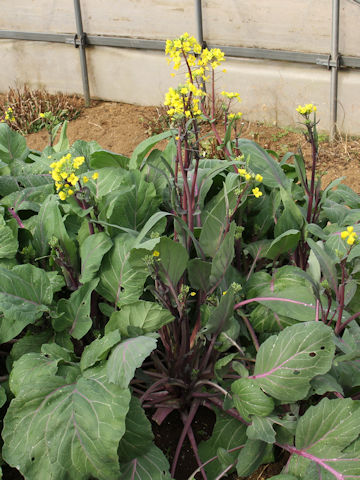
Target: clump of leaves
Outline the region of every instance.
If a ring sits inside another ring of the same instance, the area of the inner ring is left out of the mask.
[[[18,131],[24,135],[36,132],[45,127],[43,120],[40,116],[40,113],[51,112],[54,118],[53,124],[60,124],[66,120],[72,120],[78,117],[83,108],[83,101],[80,96],[72,95],[68,95],[60,92],[55,94],[51,94],[44,89],[32,89],[26,85],[24,87],[10,88],[5,96],[0,97],[0,113],[6,111],[10,106],[15,120],[7,122],[14,130]]]

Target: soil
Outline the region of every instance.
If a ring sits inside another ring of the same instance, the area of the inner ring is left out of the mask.
[[[137,145],[151,134],[160,133],[165,124],[164,111],[161,107],[145,107],[122,103],[93,101],[90,107],[83,110],[79,117],[68,124],[68,136],[71,144],[79,138],[86,141],[95,140],[105,149],[118,153],[129,156]],[[343,137],[334,142],[329,142],[326,135],[322,134],[320,138],[319,172],[323,173],[323,188],[333,180],[341,176],[345,176],[344,183],[360,194],[360,139],[356,138]],[[300,124],[298,129],[290,128],[281,128],[274,126],[265,125],[259,122],[248,122],[244,120],[242,126],[242,136],[256,141],[264,148],[277,152],[281,157],[288,151],[296,152],[299,146],[304,150],[306,163],[310,165],[310,149],[301,131]],[[47,131],[41,131],[27,136],[29,147],[41,151],[47,144],[48,140]]]

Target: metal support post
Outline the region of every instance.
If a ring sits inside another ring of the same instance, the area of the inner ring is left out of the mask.
[[[197,39],[198,43],[204,48],[203,30],[202,11],[202,0],[195,0],[195,9],[196,19]]]
[[[330,141],[333,141],[335,139],[337,132],[337,113],[338,91],[338,80],[339,58],[339,8],[340,0],[332,0],[332,19],[331,54],[331,74],[330,97]]]
[[[90,98],[89,87],[88,74],[85,49],[86,47],[86,35],[83,30],[82,18],[81,13],[80,0],[74,0],[75,16],[76,22],[77,36],[79,40],[79,44],[75,43],[75,46],[78,46],[80,55],[80,61],[81,67],[83,88],[85,104],[87,108],[90,104]]]

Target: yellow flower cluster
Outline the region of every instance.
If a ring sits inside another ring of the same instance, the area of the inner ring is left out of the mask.
[[[195,37],[191,36],[186,32],[178,38],[174,40],[167,40],[166,43],[165,54],[169,56],[168,63],[172,63],[170,62],[173,61],[175,70],[179,70],[181,63],[181,58],[183,54],[187,54],[192,51],[196,54],[200,54],[201,50],[201,47],[196,40]],[[194,55],[189,55],[188,61],[193,64],[192,66],[196,65],[196,60]]]
[[[241,101],[240,94],[236,92],[230,92],[222,91],[221,94],[223,96],[231,100],[231,99],[236,98],[240,103]]]
[[[170,87],[168,92],[166,93],[165,98],[164,105],[169,107],[167,114],[173,118],[176,116],[184,116],[188,118],[198,116],[202,113],[199,107],[200,102],[200,98],[206,95],[204,91],[198,88],[188,80],[186,85],[181,85],[176,89]]]
[[[223,51],[222,53],[222,50],[218,48],[209,49],[205,48],[201,53],[201,55],[199,59],[198,60],[198,65],[202,67],[208,68],[209,63],[213,69],[214,69],[220,65],[224,60],[225,62],[225,55]]]
[[[312,112],[316,112],[317,108],[315,105],[311,104],[307,104],[303,106],[299,105],[296,109],[297,112],[304,116],[307,116],[311,114]]]
[[[235,119],[236,120],[241,118],[242,116],[242,112],[238,112],[236,113],[230,113],[228,116],[229,120]]]
[[[14,122],[15,120],[14,114],[13,113],[13,109],[10,107],[9,106],[5,112],[4,116],[1,120],[2,124],[3,123],[6,121]]]
[[[252,188],[252,192],[256,198],[258,198],[264,194],[259,190],[259,188],[257,187],[253,189]]]
[[[260,174],[255,174],[247,172],[247,170],[243,168],[239,168],[238,170],[238,174],[243,177],[244,177],[246,181],[250,181],[251,179],[255,179],[255,181],[260,182],[262,182],[263,178]]]
[[[72,158],[71,154],[69,153],[62,157],[59,161],[51,163],[50,166],[52,169],[50,172],[55,183],[56,190],[61,200],[65,200],[69,196],[74,195],[74,189],[71,187],[76,187],[79,180],[79,177],[74,172],[84,163],[85,159],[83,156]]]
[[[341,232],[341,237],[342,239],[346,239],[347,237],[347,242],[349,245],[353,245],[356,240],[358,236],[354,231],[354,227],[353,226],[349,226],[346,230]]]

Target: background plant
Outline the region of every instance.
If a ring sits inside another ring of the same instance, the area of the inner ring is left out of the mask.
[[[103,149],[95,142],[77,141],[70,146],[63,129],[59,142],[41,152],[29,151],[24,138],[5,124],[0,125],[1,194],[0,339],[3,351],[8,353],[0,395],[5,411],[3,433],[3,461],[19,469],[26,478],[166,479],[178,477],[177,464],[184,440],[188,436],[198,463],[197,478],[220,479],[235,470],[240,477],[250,475],[260,464],[271,462],[280,448],[291,456],[279,479],[359,478],[359,273],[359,196],[337,181],[322,191],[316,179],[309,185],[303,174],[300,154],[289,154],[281,162],[250,140],[240,138],[236,127],[240,115],[227,104],[238,100],[237,92],[224,92],[225,133],[219,131],[204,104],[209,92],[215,91],[216,72],[225,60],[221,51],[202,49],[193,37],[186,34],[167,43],[167,52],[177,71],[184,68],[185,82],[169,91],[165,99],[172,128],[141,143],[129,158]],[[171,466],[162,452],[155,446],[148,416],[159,423],[177,409],[184,425]],[[212,438],[197,445],[192,425],[201,404],[216,414]],[[198,122],[208,122],[222,159],[208,156]],[[311,112],[305,114],[305,126],[308,136],[317,127]],[[302,265],[297,262],[297,249],[308,246]],[[154,148],[164,138],[169,142],[163,151]]]
[[[0,112],[4,112],[10,107],[13,113],[14,121],[8,123],[13,129],[18,131],[24,135],[38,131],[44,128],[44,123],[40,116],[40,113],[51,112],[55,118],[58,125],[65,120],[72,120],[77,118],[83,108],[83,102],[80,97],[72,96],[61,93],[51,94],[43,89],[32,89],[26,85],[21,88],[10,88],[6,95],[0,97]]]

